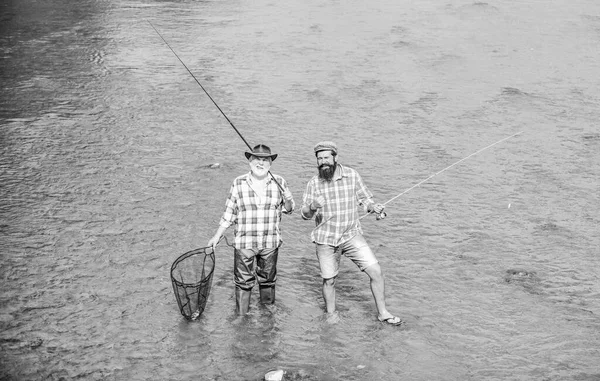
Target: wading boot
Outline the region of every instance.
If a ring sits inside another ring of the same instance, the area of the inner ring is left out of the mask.
[[[275,286],[267,286],[263,287],[259,287],[260,298],[260,302],[263,304],[274,304],[275,302]]]
[[[245,290],[236,287],[235,291],[236,301],[236,311],[238,316],[243,316],[248,313],[251,295],[251,290]]]

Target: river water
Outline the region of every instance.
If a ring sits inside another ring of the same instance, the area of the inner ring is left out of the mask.
[[[1,5],[0,177],[0,380],[261,380],[270,369],[284,369],[289,380],[600,380],[600,127],[600,4],[595,0],[517,1],[295,0],[288,1],[8,0]],[[335,140],[340,148],[339,161],[357,169],[381,203],[389,200],[386,219],[363,218],[364,234],[383,265],[388,308],[408,322],[405,329],[379,324],[366,276],[345,259],[337,286],[341,323],[326,324],[314,249],[309,237],[314,222],[284,215],[277,302],[273,309],[260,306],[254,293],[249,317],[235,321],[231,249],[222,243],[217,249],[213,286],[206,309],[197,321],[187,322],[179,313],[169,278],[170,265],[183,253],[205,245],[215,231],[232,178],[247,171],[244,143],[153,29],[152,22],[249,142],[268,144],[279,156],[271,170],[287,179],[298,203],[316,164],[311,149],[318,140]],[[395,199],[402,192],[436,173],[432,178]],[[519,132],[514,136],[469,157],[472,153]]]

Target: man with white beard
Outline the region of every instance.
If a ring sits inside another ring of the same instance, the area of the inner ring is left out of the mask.
[[[277,264],[278,252],[282,239],[279,227],[282,213],[291,214],[295,206],[292,194],[288,188],[286,181],[281,176],[270,174],[271,164],[277,157],[268,146],[260,144],[253,148],[251,152],[244,152],[249,162],[250,172],[236,178],[231,186],[224,211],[217,232],[208,242],[208,246],[215,247],[228,227],[234,224],[234,277],[237,315],[246,315],[249,309],[251,291],[258,282],[261,304],[273,304],[275,300],[275,286],[277,278]]]

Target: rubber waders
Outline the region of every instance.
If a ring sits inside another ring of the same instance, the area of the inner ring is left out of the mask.
[[[251,294],[251,290],[245,290],[236,287],[235,291],[236,301],[236,311],[239,316],[247,315],[249,309]]]
[[[267,286],[263,287],[259,287],[260,298],[260,302],[263,304],[274,304],[275,302],[275,286]]]

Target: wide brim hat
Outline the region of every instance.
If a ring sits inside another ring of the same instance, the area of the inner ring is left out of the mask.
[[[270,157],[273,162],[277,157],[279,155],[277,154],[272,153],[270,148],[268,146],[261,144],[259,144],[254,147],[251,152],[245,152],[245,155],[248,160],[252,156],[254,156],[262,158]]]

